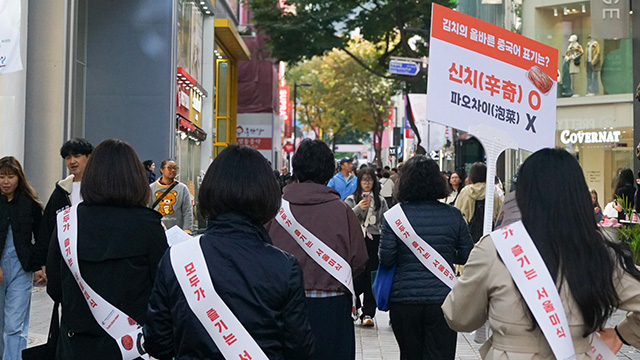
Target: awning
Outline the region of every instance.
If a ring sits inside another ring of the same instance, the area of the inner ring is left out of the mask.
[[[246,45],[237,31],[230,19],[216,18],[218,19],[214,19],[214,23],[215,31],[214,29],[215,36],[222,44],[232,58],[237,61],[246,61],[250,60],[250,52]]]

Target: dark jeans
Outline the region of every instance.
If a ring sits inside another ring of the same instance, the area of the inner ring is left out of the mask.
[[[365,237],[366,246],[369,258],[366,269],[362,274],[358,275],[354,281],[354,289],[356,293],[356,307],[358,308],[362,307],[362,313],[361,318],[365,316],[375,317],[375,315],[377,306],[372,291],[372,280],[371,273],[377,270],[379,262],[378,257],[378,250],[380,239],[380,235],[373,235],[373,240]],[[360,294],[364,294],[364,299],[363,304],[360,303]]]
[[[444,318],[441,308],[441,304],[412,304],[390,303],[390,317],[394,334],[400,349],[400,360],[445,360],[454,359],[457,339],[457,333],[449,328]]]
[[[318,360],[355,360],[355,335],[353,322],[351,315],[352,300],[350,294],[346,294],[341,296],[322,298],[306,298],[306,302],[310,326],[315,339],[314,346],[314,354],[313,359]]]
[[[587,93],[597,94],[599,92],[598,73],[597,71],[594,71],[594,68],[591,62],[587,62]]]

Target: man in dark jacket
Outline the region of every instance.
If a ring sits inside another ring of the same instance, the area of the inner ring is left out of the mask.
[[[54,232],[57,213],[68,206],[75,205],[82,201],[80,194],[80,185],[88,159],[93,150],[93,146],[86,139],[80,138],[74,138],[64,143],[60,150],[60,154],[64,161],[71,175],[57,182],[44,210],[43,219],[40,225],[39,233],[42,239],[51,239]],[[47,258],[46,248],[44,253],[38,252],[37,258],[43,260]],[[35,279],[40,282],[43,279]]]
[[[365,269],[368,258],[366,246],[359,221],[352,209],[341,201],[339,193],[325,185],[333,175],[334,157],[327,145],[319,140],[303,140],[292,160],[294,176],[299,182],[291,184],[284,188],[284,199],[290,203],[291,213],[300,224],[338,254],[350,265],[354,278]],[[304,276],[306,299],[310,325],[316,341],[314,359],[355,360],[355,343],[353,321],[351,317],[352,297],[349,290],[325,270],[305,252],[295,239],[279,224],[272,220],[267,227],[274,245],[294,255],[302,267]]]

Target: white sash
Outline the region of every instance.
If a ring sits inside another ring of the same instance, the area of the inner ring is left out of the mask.
[[[78,229],[77,212],[77,206],[73,206],[57,214],[57,232],[60,249],[63,257],[84,296],[93,316],[98,323],[116,342],[121,352],[123,360],[131,360],[141,357],[145,359],[149,359],[143,348],[144,339],[142,332],[142,327],[126,314],[106,301],[89,286],[81,276],[77,254],[77,233]]]
[[[397,204],[384,214],[385,219],[396,235],[406,245],[422,264],[447,286],[453,288],[456,282],[455,273],[446,260],[431,246],[418,235],[412,227],[402,209],[400,204]]]
[[[333,277],[350,290],[352,297],[352,315],[355,320],[355,294],[351,268],[348,262],[332,249],[301,225],[295,218],[291,212],[289,202],[282,198],[281,208],[275,219],[293,238],[300,247],[319,265]]]
[[[521,221],[517,221],[490,234],[501,259],[509,271],[517,287],[540,327],[556,358],[561,360],[570,359],[575,359],[576,356],[565,311],[555,284],[540,254]],[[612,360],[617,358],[596,334],[591,334],[591,350],[594,358]]]
[[[176,244],[170,248],[170,254],[171,264],[179,284],[190,308],[204,327],[225,359],[242,359],[269,360],[265,354],[233,313],[216,292],[200,245],[200,238]]]

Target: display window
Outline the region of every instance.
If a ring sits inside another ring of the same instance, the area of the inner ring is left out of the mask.
[[[534,16],[525,15],[524,21],[534,21],[534,36],[536,40],[556,48],[559,52],[558,85],[558,98],[620,94],[633,92],[632,65],[632,44],[631,39],[602,39],[591,36],[591,24],[592,14],[589,0],[548,6],[535,7]]]

